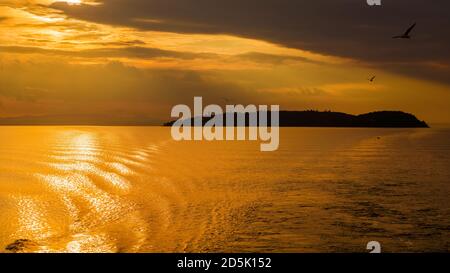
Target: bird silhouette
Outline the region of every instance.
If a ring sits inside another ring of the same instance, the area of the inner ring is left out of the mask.
[[[395,39],[411,39],[411,38],[410,34],[412,30],[416,27],[417,23],[414,23],[404,34],[397,36],[392,37]]]
[[[376,76],[374,76],[368,80],[371,82],[375,82],[374,81],[376,78]]]

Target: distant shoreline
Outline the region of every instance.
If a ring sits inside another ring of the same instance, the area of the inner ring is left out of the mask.
[[[381,111],[358,115],[353,115],[344,113],[336,112],[304,111],[279,111],[280,121],[279,127],[286,127],[337,128],[431,128],[425,121],[422,121],[412,114],[399,111]],[[203,126],[213,118],[209,117],[197,117],[190,120],[191,124],[194,125],[196,121]],[[165,123],[164,126],[171,126],[177,121],[170,121],[172,122]],[[246,118],[245,126],[248,127],[249,123],[247,113]],[[225,122],[226,120],[226,113],[222,117]],[[269,117],[271,114],[269,111],[268,113]],[[235,120],[237,119],[237,115],[235,115]],[[271,126],[270,121],[268,126]]]

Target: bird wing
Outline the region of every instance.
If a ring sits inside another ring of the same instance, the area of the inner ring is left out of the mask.
[[[412,30],[416,27],[416,23],[415,23],[405,32],[405,36],[408,36]]]

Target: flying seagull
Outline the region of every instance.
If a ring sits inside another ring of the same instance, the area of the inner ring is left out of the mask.
[[[368,80],[371,82],[375,82],[374,81],[376,78],[376,76],[374,76]]]
[[[417,23],[415,23],[402,35],[392,37],[395,39],[411,39],[411,38],[410,34],[413,29],[415,28]]]

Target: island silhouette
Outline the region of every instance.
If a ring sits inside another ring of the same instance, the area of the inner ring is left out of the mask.
[[[307,111],[279,111],[280,123],[280,127],[345,127],[376,128],[429,128],[429,125],[424,121],[422,121],[412,114],[399,111],[382,111],[374,112],[358,115],[354,115],[340,112],[322,111],[309,110]],[[193,126],[196,119],[202,119],[201,125],[203,126],[214,117],[196,117],[191,119],[191,123]],[[246,121],[245,126],[249,126],[249,114],[246,112]],[[165,123],[164,126],[171,126],[177,121],[170,121],[172,122]],[[268,126],[271,126],[270,122],[271,112],[268,112]],[[224,125],[226,123],[226,118],[227,114],[223,114]],[[235,121],[237,118],[237,114],[235,114]]]

